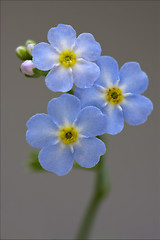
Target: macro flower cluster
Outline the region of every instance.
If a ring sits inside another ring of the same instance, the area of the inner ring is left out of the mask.
[[[93,168],[99,161],[101,156],[105,153],[106,149],[105,144],[97,137],[106,133],[114,135],[121,132],[124,126],[124,121],[130,125],[138,125],[144,123],[153,109],[152,103],[149,99],[142,95],[148,86],[148,77],[137,62],[129,62],[124,64],[120,69],[116,60],[109,56],[101,56],[101,46],[90,33],[83,33],[76,37],[76,31],[69,25],[60,24],[50,29],[48,33],[48,43],[42,42],[37,44],[33,41],[27,42],[25,46],[20,46],[16,51],[19,58],[24,61],[21,66],[21,71],[27,76],[35,77],[44,76],[46,85],[51,91],[64,93],[60,97],[52,99],[48,104],[48,114],[37,114],[30,118],[26,125],[28,129],[26,135],[27,142],[33,147],[42,149],[39,153],[39,161],[42,167],[47,170],[55,173],[60,176],[67,174],[72,168],[74,160],[81,166],[87,168]],[[73,91],[73,95],[69,94],[70,89]],[[72,90],[75,83],[75,91]]]

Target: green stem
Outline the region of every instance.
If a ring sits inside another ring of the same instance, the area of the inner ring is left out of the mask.
[[[88,206],[88,208],[84,217],[81,225],[76,239],[87,239],[89,235],[91,228],[92,225],[99,206],[102,200],[109,194],[110,188],[110,182],[107,169],[106,162],[106,155],[103,155],[98,165],[98,167],[96,173],[97,174],[96,178],[96,182],[94,191],[93,196]]]
[[[92,198],[90,202],[89,203],[88,208],[84,217],[81,225],[76,239],[88,239],[89,234],[97,212],[99,206],[103,199],[108,196],[110,189],[110,183],[106,159],[106,154],[101,157],[101,158],[99,162],[95,167],[90,169],[85,169],[88,170],[92,170],[95,172],[96,176],[96,181],[94,190]],[[32,170],[37,171],[45,171],[41,166],[38,160],[38,153],[36,152],[31,152],[30,155],[31,160],[27,163]],[[76,163],[75,162],[73,168],[79,169],[83,169]],[[105,139],[103,139],[103,142],[105,142]],[[101,139],[103,138],[98,137]]]

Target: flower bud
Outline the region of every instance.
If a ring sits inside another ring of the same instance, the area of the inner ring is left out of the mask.
[[[30,55],[31,55],[31,53],[35,45],[34,43],[31,43],[27,45],[27,50]]]
[[[21,65],[21,71],[26,75],[33,76],[34,74],[33,70],[35,67],[32,61],[31,60],[28,60],[24,61]]]
[[[26,46],[20,46],[16,48],[16,53],[18,57],[22,60],[26,60],[31,58],[31,57],[28,52]]]
[[[32,40],[27,40],[25,44],[27,47],[29,44],[33,44],[36,45],[36,42]]]

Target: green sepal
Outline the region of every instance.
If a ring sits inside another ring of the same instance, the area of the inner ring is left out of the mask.
[[[32,75],[24,74],[26,77],[31,78],[37,78],[43,75],[43,71],[40,70],[36,68],[33,68],[32,70],[34,74]],[[20,67],[19,66],[19,70],[22,72]]]
[[[18,58],[24,61],[25,60],[32,60],[32,56],[28,53],[26,46],[20,46],[16,48],[16,54]]]
[[[36,68],[33,68],[34,75],[30,77],[32,77],[37,78],[43,75],[43,71],[40,70]]]
[[[47,74],[48,74],[50,70],[46,71],[41,71],[43,76],[47,76]]]
[[[73,95],[74,95],[74,90],[72,89],[70,90],[66,93]]]
[[[46,170],[42,168],[39,162],[38,157],[38,153],[36,152],[30,152],[29,155],[30,160],[27,162],[27,165],[32,171],[41,172],[43,171],[46,172]]]

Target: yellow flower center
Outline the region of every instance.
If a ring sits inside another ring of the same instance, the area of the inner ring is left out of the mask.
[[[113,87],[109,88],[106,92],[106,98],[109,103],[115,104],[115,105],[120,103],[123,99],[123,97],[122,90],[116,87]]]
[[[71,51],[66,50],[59,56],[59,60],[62,65],[69,68],[69,67],[73,67],[71,66],[75,65],[76,61],[76,55],[75,53]]]
[[[61,141],[65,144],[70,144],[76,142],[78,137],[78,132],[75,128],[71,126],[67,126],[67,127],[62,128],[60,132],[60,136],[59,134]]]

